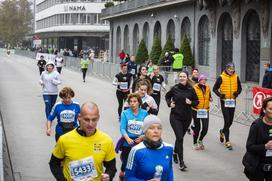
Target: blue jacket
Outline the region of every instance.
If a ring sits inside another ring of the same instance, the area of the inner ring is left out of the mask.
[[[139,109],[138,115],[135,116],[131,108],[127,108],[129,109],[123,111],[121,115],[120,131],[122,136],[126,133],[129,137],[137,137],[143,134],[142,129],[144,118],[148,115],[147,111],[144,110],[140,108]],[[123,145],[128,147],[129,145],[126,141]]]
[[[47,120],[52,122],[57,116],[57,122],[55,133],[56,131],[56,135],[62,135],[69,131],[69,127],[75,128],[78,127],[78,123],[77,121],[78,115],[80,111],[80,107],[79,103],[75,102],[70,103],[72,104],[66,105],[61,102],[59,102],[55,104],[50,113]]]
[[[174,180],[173,175],[172,160],[173,152],[173,146],[169,144],[163,142],[162,146],[157,149],[150,149],[145,146],[143,142],[141,142],[141,143],[133,147],[129,155],[125,173],[125,180],[128,181],[145,181],[154,178],[155,171],[155,167],[159,165],[163,167],[163,173],[162,171],[161,181],[172,181]]]

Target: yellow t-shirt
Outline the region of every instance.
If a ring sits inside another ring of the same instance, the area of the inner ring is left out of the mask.
[[[64,163],[63,168],[63,172],[65,177],[68,181],[75,180],[75,181],[83,179],[84,180],[101,181],[101,175],[103,172],[103,161],[110,161],[116,157],[116,155],[113,142],[110,136],[98,130],[96,132],[93,136],[87,137],[81,136],[75,129],[71,131],[60,137],[53,151],[53,155],[59,159],[63,159]]]

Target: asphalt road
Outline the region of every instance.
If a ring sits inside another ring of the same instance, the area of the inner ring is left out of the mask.
[[[45,133],[45,126],[46,122],[44,110],[44,105],[41,93],[41,88],[38,83],[39,75],[35,60],[19,56],[13,54],[9,56],[0,52],[0,106],[3,116],[12,163],[16,180],[29,181],[49,181],[54,180],[49,169],[48,163],[55,143],[54,136],[47,137]],[[204,141],[206,147],[206,151],[196,151],[192,150],[192,136],[185,135],[185,162],[188,167],[188,171],[182,172],[178,170],[178,165],[174,165],[174,176],[176,181],[198,181],[202,180],[211,181],[226,181],[235,180],[244,181],[246,179],[243,173],[243,167],[241,163],[242,157],[245,151],[245,144],[249,127],[236,123],[234,123],[231,129],[231,139],[234,149],[231,151],[225,149],[223,145],[219,143],[218,136],[218,130],[222,127],[223,119],[211,115],[210,122],[209,131]],[[99,128],[110,135],[113,139],[115,143],[120,136],[117,112],[117,100],[115,96],[115,87],[108,81],[91,76],[87,77],[86,83],[83,83],[81,73],[70,69],[64,68],[61,76],[63,81],[60,89],[65,86],[71,86],[75,91],[75,100],[82,104],[84,102],[88,100],[94,101],[98,104],[101,114],[101,118],[98,124]],[[166,105],[164,100],[162,100],[159,116],[163,122],[163,140],[174,145],[175,138],[169,122],[169,109]],[[117,158],[118,171],[120,167],[119,155]],[[118,181],[118,174],[114,179]]]

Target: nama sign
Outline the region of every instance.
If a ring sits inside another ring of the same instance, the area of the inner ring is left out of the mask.
[[[86,10],[85,6],[70,5],[65,5],[64,7],[64,11],[86,11]]]

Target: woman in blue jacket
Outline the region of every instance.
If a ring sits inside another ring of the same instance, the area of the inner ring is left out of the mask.
[[[149,115],[144,119],[144,123],[142,128],[145,136],[143,142],[132,148],[131,152],[130,152],[126,168],[125,180],[128,181],[173,181],[173,170],[172,166],[173,146],[162,141],[161,137],[162,131],[162,124],[160,120],[157,116],[153,115]]]
[[[142,103],[142,101],[140,95],[136,93],[131,93],[133,94],[129,94],[128,98],[129,108],[122,112],[121,117],[120,131],[123,138],[124,138],[124,142],[122,145],[121,161],[122,161],[121,171],[119,175],[120,180],[124,180],[124,175],[125,167],[127,163],[127,159],[130,151],[133,146],[141,142],[144,136],[143,134],[142,127],[144,119],[148,114],[146,110],[139,108]]]

